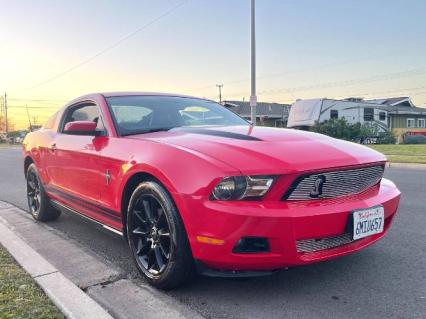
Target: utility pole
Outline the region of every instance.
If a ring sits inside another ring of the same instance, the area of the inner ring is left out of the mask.
[[[4,125],[3,126],[4,114],[4,103],[3,96],[0,96],[0,131],[3,131]]]
[[[33,130],[30,118],[30,116],[27,104],[26,105],[26,110],[29,123],[30,132],[34,131]]]
[[[5,92],[4,97],[4,103],[5,119],[5,124],[6,134],[8,134],[8,117],[7,100],[7,95]]]
[[[255,30],[255,0],[251,0],[251,94],[250,98],[251,114],[251,120],[254,126],[256,124],[256,108],[257,104],[256,87],[256,53]]]
[[[222,103],[222,90],[223,84],[217,84],[216,87],[218,87],[219,91],[219,103]]]

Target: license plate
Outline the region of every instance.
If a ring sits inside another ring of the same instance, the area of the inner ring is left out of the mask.
[[[376,234],[383,232],[384,226],[384,210],[383,206],[377,206],[367,209],[357,210],[353,212],[353,240],[360,239],[371,235]]]

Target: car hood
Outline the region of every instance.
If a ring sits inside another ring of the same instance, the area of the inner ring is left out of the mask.
[[[302,171],[356,165],[387,161],[384,155],[361,145],[336,139],[323,135],[299,130],[263,127],[241,126],[233,127],[195,128],[178,128],[168,131],[136,135],[129,138],[136,139],[146,139],[201,153],[221,161],[231,166],[245,174],[277,174],[289,172]]]

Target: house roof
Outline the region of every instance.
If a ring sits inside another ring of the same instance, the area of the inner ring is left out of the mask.
[[[391,106],[393,105],[389,106],[385,109],[390,113],[388,114],[405,114],[410,115],[408,114],[417,115],[426,115],[426,108],[416,107],[398,106],[399,105]]]
[[[257,117],[266,117],[279,119],[288,118],[289,109],[290,105],[288,104],[258,102],[257,104],[256,111]],[[250,117],[251,111],[250,103],[245,101],[225,101],[224,106],[238,114],[243,117]]]
[[[414,105],[411,101],[410,97],[394,97],[390,98],[374,99],[368,100],[364,100],[369,103],[373,103],[377,104],[394,106],[398,105],[408,107],[414,107]]]

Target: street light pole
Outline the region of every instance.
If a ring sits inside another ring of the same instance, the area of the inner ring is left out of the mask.
[[[255,30],[255,0],[251,0],[251,94],[250,98],[251,116],[252,125],[256,125],[256,108],[257,104],[256,87],[256,53]]]
[[[6,133],[7,135],[9,131],[8,120],[8,110],[7,99],[7,95],[5,92],[4,97],[4,104],[5,120],[5,125]]]
[[[219,103],[222,103],[222,90],[223,84],[217,84],[216,87],[218,87],[219,91]]]

